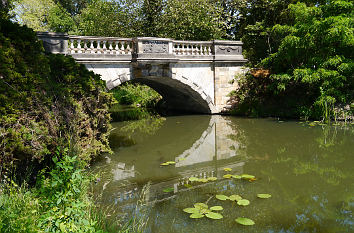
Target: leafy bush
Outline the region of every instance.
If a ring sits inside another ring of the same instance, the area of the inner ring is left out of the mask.
[[[0,26],[0,162],[3,166],[0,172],[5,171],[4,166],[14,162],[15,166],[20,164],[30,169],[24,169],[18,170],[19,176],[24,177],[21,171],[29,171],[34,174],[43,167],[52,163],[51,157],[54,153],[57,147],[66,147],[69,143],[78,145],[78,155],[82,160],[89,161],[91,157],[103,151],[109,151],[107,136],[110,128],[108,110],[113,100],[112,95],[105,92],[105,85],[98,75],[88,71],[84,66],[76,63],[73,58],[60,55],[45,55],[41,42],[37,40],[36,35],[32,30],[6,20],[0,19]]]

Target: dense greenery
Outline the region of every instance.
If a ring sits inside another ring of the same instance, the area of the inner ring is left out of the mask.
[[[350,106],[354,101],[354,79],[353,75],[354,67],[353,57],[354,41],[354,32],[353,3],[349,1],[332,1],[314,6],[308,6],[304,3],[291,4],[288,8],[289,19],[286,24],[273,26],[271,31],[278,39],[279,45],[274,52],[260,62],[258,66],[264,69],[254,70],[245,78],[241,82],[241,90],[235,94],[238,104],[237,109],[238,113],[254,115],[275,115],[289,117],[321,118],[328,119],[338,113],[338,108],[345,108],[349,110]]]

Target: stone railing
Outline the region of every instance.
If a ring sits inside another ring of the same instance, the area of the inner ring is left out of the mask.
[[[155,61],[160,62],[176,62],[180,61],[201,62],[246,62],[242,55],[242,41],[224,41],[220,40],[208,41],[184,41],[161,38],[146,37],[130,38],[103,37],[81,36],[75,36],[59,33],[37,32],[38,38],[42,40],[46,51],[54,53],[69,54],[75,58],[79,62],[85,63],[96,62],[131,62],[129,61],[151,62]]]

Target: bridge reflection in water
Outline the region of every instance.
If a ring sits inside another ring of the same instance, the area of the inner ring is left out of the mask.
[[[126,147],[116,147],[113,155],[107,156],[105,161],[98,162],[93,169],[103,172],[101,181],[96,186],[98,192],[102,192],[102,202],[109,204],[115,203],[124,208],[133,208],[138,199],[143,186],[151,180],[151,185],[145,201],[150,202],[156,202],[175,197],[176,193],[191,189],[186,187],[190,183],[189,178],[193,176],[200,178],[217,177],[220,181],[225,173],[224,168],[232,168],[232,174],[241,174],[245,160],[242,154],[243,143],[237,140],[240,133],[236,128],[229,123],[228,119],[221,116],[186,116],[181,123],[178,117],[168,117],[154,135],[143,135],[139,131],[129,137],[137,144]],[[164,168],[159,165],[166,161],[174,161],[177,163]],[[193,184],[192,189],[209,185],[213,182]],[[163,193],[164,189],[173,187],[173,192]],[[117,130],[111,134],[125,134]],[[113,125],[120,128],[122,125]]]

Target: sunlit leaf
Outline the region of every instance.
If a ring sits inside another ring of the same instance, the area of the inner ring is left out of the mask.
[[[243,178],[239,175],[232,175],[232,178],[239,179]]]
[[[195,177],[191,177],[190,176],[189,181],[194,182],[195,181],[199,181],[199,178]]]
[[[190,215],[190,218],[196,219],[199,218],[203,218],[204,216],[204,214],[198,213],[194,213]]]
[[[170,193],[168,192],[173,192],[174,190],[174,188],[172,187],[167,188],[163,189],[163,192]]]
[[[200,209],[200,213],[204,214],[209,213],[212,211],[208,209]]]
[[[242,200],[242,197],[239,195],[232,195],[228,197],[230,198],[229,199],[232,201],[237,201]]]
[[[185,158],[179,158],[179,161],[183,161],[187,159]]]
[[[195,203],[194,206],[196,208],[203,209],[207,209],[208,207],[209,206],[204,203]]]
[[[242,200],[238,200],[237,203],[237,204],[242,206],[246,206],[250,204],[250,201],[246,199],[240,199]]]
[[[240,218],[235,219],[236,222],[242,225],[253,225],[256,223],[252,220],[247,218],[238,217]]]
[[[222,195],[216,195],[215,197],[219,200],[227,200],[230,198],[228,196]]]
[[[216,181],[217,179],[217,177],[208,177],[207,179],[210,181]]]
[[[256,176],[246,174],[243,174],[240,176],[244,179],[254,179],[255,177]]]
[[[228,179],[232,177],[232,175],[230,174],[226,174],[222,176],[225,178],[229,178]]]
[[[259,198],[266,199],[271,197],[271,194],[257,194],[258,199]]]
[[[192,214],[195,213],[199,213],[200,209],[194,208],[187,208],[183,209],[184,212]]]
[[[220,219],[224,217],[222,215],[218,213],[210,212],[211,213],[207,213],[206,216],[207,217],[213,219]]]
[[[223,170],[228,172],[233,170],[231,169],[233,168],[224,168]]]
[[[168,163],[164,162],[166,163],[162,163],[159,165],[164,166],[168,166],[170,164]]]
[[[205,183],[208,182],[208,179],[204,178],[202,178],[197,181],[201,182]]]
[[[214,207],[210,207],[210,210],[217,211],[223,210],[223,207],[221,206],[212,206]]]
[[[189,188],[194,187],[190,184],[184,184],[185,187]]]
[[[171,164],[175,164],[177,162],[173,161],[168,161],[165,163]]]

